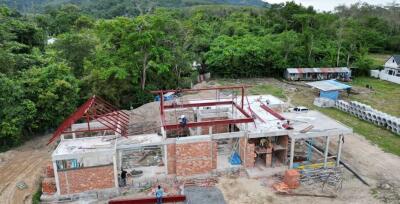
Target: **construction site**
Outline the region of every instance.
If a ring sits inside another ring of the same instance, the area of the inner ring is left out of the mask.
[[[271,95],[246,95],[248,86],[223,86],[189,89],[153,91],[157,101],[145,105],[141,112],[134,110],[120,110],[98,96],[91,97],[60,125],[47,144],[59,142],[51,155],[51,163],[47,164],[45,177],[42,182],[42,202],[49,202],[91,200],[113,203],[135,202],[140,203],[152,203],[152,188],[156,185],[162,185],[167,194],[164,201],[195,203],[199,202],[188,202],[190,187],[212,187],[219,184],[218,179],[236,175],[240,178],[258,179],[269,178],[264,184],[271,187],[271,192],[287,195],[297,195],[290,189],[296,189],[300,186],[318,183],[337,192],[342,188],[343,166],[341,154],[346,136],[352,134],[352,129],[341,123],[326,116],[318,111],[292,109],[289,104]],[[142,191],[146,188],[150,193],[141,196],[125,197]],[[310,196],[336,198],[334,194],[325,195],[303,194],[299,196]],[[129,172],[126,180],[120,177],[123,170]]]
[[[345,120],[338,121],[327,114],[334,108],[320,109],[308,106],[321,92],[302,83],[283,83],[274,79],[253,79],[247,80],[217,83],[213,81],[198,84],[191,89],[153,91],[154,101],[130,110],[121,110],[100,97],[93,96],[83,103],[51,133],[31,140],[22,146],[0,154],[0,200],[4,203],[28,203],[40,188],[40,203],[156,203],[155,190],[159,184],[165,192],[163,203],[289,203],[398,203],[400,196],[399,157],[382,149],[351,128],[357,127]],[[373,113],[365,108],[358,108],[357,103],[344,103],[344,93],[333,106],[342,112],[346,119],[354,113],[361,120],[375,124]],[[396,130],[395,118],[375,111],[378,131],[387,131],[379,127],[386,127],[390,133]],[[285,90],[286,99],[275,92],[256,92],[264,83]],[[361,93],[359,97],[369,93],[367,89],[355,87]],[[126,171],[126,177],[121,176]]]

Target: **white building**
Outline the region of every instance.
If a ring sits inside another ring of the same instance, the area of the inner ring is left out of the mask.
[[[384,70],[378,71],[380,70],[371,70],[371,76],[374,77],[378,78],[399,84],[400,84],[400,55],[393,55],[388,59],[384,65]]]

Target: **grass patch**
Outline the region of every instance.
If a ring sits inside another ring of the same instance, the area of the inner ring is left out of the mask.
[[[375,67],[383,66],[386,61],[388,60],[391,55],[387,54],[369,54],[369,56],[373,61],[374,68]]]
[[[374,125],[370,123],[359,119],[349,114],[333,108],[316,108],[321,112],[329,116],[330,117],[335,119],[352,128],[354,132],[364,136],[367,139],[373,143],[378,145],[381,149],[387,152],[400,156],[400,137],[387,130],[380,127]]]
[[[40,187],[38,189],[32,197],[32,204],[39,204],[41,203],[40,198],[42,194],[42,191]]]
[[[282,99],[286,99],[286,95],[285,95],[283,90],[282,88],[271,85],[265,84],[261,84],[263,85],[257,85],[249,89],[249,94],[252,95],[264,95],[269,94],[277,97]]]
[[[366,94],[350,95],[349,100],[355,100],[369,105],[376,109],[394,116],[400,117],[400,88],[398,84],[393,83],[386,81],[381,80],[368,77],[358,77],[353,80],[350,84],[355,87],[365,87],[367,84],[371,86],[373,90],[371,94]]]

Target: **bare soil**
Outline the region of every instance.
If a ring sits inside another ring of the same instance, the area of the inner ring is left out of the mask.
[[[12,204],[31,203],[32,197],[39,187],[40,179],[43,173],[44,168],[47,162],[51,160],[50,158],[51,152],[53,146],[45,146],[51,135],[45,135],[47,136],[38,137],[26,143],[22,146],[0,154],[0,203],[7,204]],[[16,184],[22,181],[28,185],[26,189],[21,190],[16,187]]]

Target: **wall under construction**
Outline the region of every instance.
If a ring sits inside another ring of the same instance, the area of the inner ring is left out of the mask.
[[[210,141],[198,141],[181,143],[173,144],[169,144],[167,148],[167,158],[168,174],[175,174],[178,176],[191,176],[197,174],[202,174],[209,173],[211,170],[216,169],[217,163],[217,143],[214,141],[208,140]]]
[[[89,167],[77,169],[67,170],[61,170],[57,172],[59,180],[60,188],[60,194],[69,194],[78,193],[91,190],[111,188],[115,187],[114,178],[114,172],[113,165],[107,165],[105,166]]]

